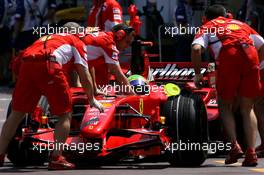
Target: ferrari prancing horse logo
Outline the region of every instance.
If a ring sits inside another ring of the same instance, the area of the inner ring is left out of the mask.
[[[144,103],[142,98],[140,98],[139,107],[139,111],[142,115],[143,113]]]

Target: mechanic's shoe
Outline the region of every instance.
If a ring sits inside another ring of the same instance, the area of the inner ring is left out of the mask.
[[[75,169],[75,165],[66,161],[66,159],[62,156],[58,156],[56,157],[52,157],[49,163],[48,168],[50,170],[70,170]]]
[[[258,165],[257,160],[257,155],[254,148],[248,148],[245,154],[245,160],[243,161],[242,166],[247,167],[254,167]]]
[[[226,161],[225,159],[225,164],[232,164],[237,162],[239,158],[241,158],[243,156],[243,152],[240,146],[237,142],[233,142],[235,143],[232,143],[230,152],[229,153],[227,156]]]
[[[257,147],[256,148],[256,153],[258,158],[264,158],[264,143],[263,143]]]
[[[5,154],[0,154],[0,167],[2,167],[4,163],[5,158]]]

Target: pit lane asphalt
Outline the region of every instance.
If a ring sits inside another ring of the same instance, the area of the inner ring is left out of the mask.
[[[45,175],[58,173],[64,175],[70,174],[87,175],[124,175],[122,174],[131,175],[138,175],[136,174],[145,175],[160,175],[164,174],[169,175],[198,175],[202,174],[209,175],[230,175],[234,175],[243,174],[247,175],[256,174],[264,174],[264,159],[259,159],[259,165],[255,168],[249,168],[241,167],[241,163],[244,159],[240,159],[238,163],[228,166],[224,166],[224,158],[208,158],[202,166],[198,168],[178,168],[170,167],[168,163],[126,163],[118,165],[112,166],[89,167],[70,171],[60,171],[56,172],[47,170],[46,166],[36,167],[14,168],[7,158],[4,167],[0,167],[0,174],[18,174],[41,175]],[[5,87],[0,87],[0,128],[2,128],[2,125],[5,119],[8,105],[11,99],[11,94],[12,90]]]

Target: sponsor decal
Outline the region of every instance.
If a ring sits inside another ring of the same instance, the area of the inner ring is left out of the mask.
[[[112,103],[114,101],[112,100],[99,100],[100,103]]]
[[[114,105],[111,103],[101,103],[103,106],[103,107],[107,108],[108,107],[110,107]]]
[[[238,25],[236,24],[229,24],[227,27],[227,29],[234,30],[232,31],[239,30],[242,28]]]
[[[82,123],[81,129],[82,129],[87,126],[88,126],[88,127],[90,130],[94,128],[94,126],[97,126],[99,122],[100,121],[98,117],[93,117],[91,118],[86,122],[83,124]]]
[[[223,24],[226,22],[223,20],[214,20],[218,23]]]
[[[99,118],[97,117],[92,117],[88,122],[87,121],[85,125],[87,126],[90,125],[94,125],[94,126],[98,125],[99,121]]]
[[[195,73],[193,68],[181,68],[177,67],[177,64],[168,64],[164,67],[166,68],[151,68],[150,72],[151,72],[155,79],[162,79],[185,80],[189,80],[194,78]],[[206,71],[206,68],[201,68],[201,72],[203,75]]]
[[[166,66],[162,67],[160,67],[150,68],[150,73],[154,78],[156,80],[163,80],[161,79],[168,80],[168,79],[175,80],[193,80],[195,73],[193,68],[187,67],[178,67],[176,63],[174,64],[167,64]],[[207,68],[201,68],[201,74],[204,74],[207,70]],[[130,76],[131,74],[131,70],[128,69],[126,73],[125,74],[126,76]]]
[[[143,98],[140,98],[139,105],[139,111],[142,115],[143,113],[144,107],[144,103]]]
[[[92,112],[98,112],[98,109],[94,108],[91,108],[89,112],[91,113]]]
[[[109,112],[111,108],[108,107],[110,107],[110,103],[103,103],[101,104],[105,107],[104,112],[105,113],[100,113],[100,111],[99,110],[95,108],[96,109],[91,111],[90,109],[87,115],[90,116],[94,116],[101,117],[106,115],[107,113],[108,112]],[[93,107],[92,109],[94,109]],[[112,104],[111,105],[112,107]]]
[[[122,20],[121,15],[117,14],[114,14],[114,20]]]
[[[101,113],[97,110],[98,111],[89,111],[88,115],[92,116],[90,115],[94,116],[96,115],[99,116],[100,114]]]
[[[121,13],[120,9],[116,8],[113,8],[113,14],[120,14]]]
[[[217,99],[210,99],[210,100],[207,104],[207,106],[212,107],[216,107],[218,104]]]

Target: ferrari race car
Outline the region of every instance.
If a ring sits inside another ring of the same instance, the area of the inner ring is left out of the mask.
[[[73,112],[72,111],[71,131],[66,143],[62,146],[57,143],[53,138],[54,134],[54,128],[58,117],[50,115],[48,102],[44,97],[40,100],[39,105],[33,114],[28,114],[24,121],[20,125],[15,136],[8,149],[8,157],[13,164],[18,166],[31,165],[41,165],[47,161],[50,153],[55,149],[63,148],[63,154],[68,159],[75,162],[89,163],[113,163],[125,160],[146,161],[167,161],[176,166],[199,166],[206,160],[208,152],[211,149],[209,139],[214,141],[214,136],[209,134],[208,121],[215,130],[213,122],[217,121],[218,115],[216,96],[215,89],[209,86],[197,90],[192,83],[194,75],[191,63],[178,63],[174,62],[166,63],[155,62],[151,63],[141,62],[146,59],[147,55],[137,51],[135,55],[132,50],[132,67],[127,67],[124,64],[124,70],[127,75],[133,73],[145,74],[137,70],[143,63],[143,68],[151,68],[147,71],[155,78],[148,85],[144,85],[145,89],[136,95],[115,95],[115,89],[110,86],[107,87],[111,89],[107,96],[96,96],[97,100],[102,103],[105,108],[103,114],[94,108],[90,108],[87,98],[82,88],[72,88]],[[206,63],[202,71],[207,78],[208,72]],[[213,132],[216,136],[218,132]]]

